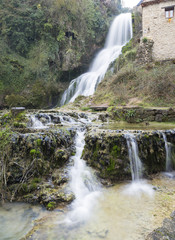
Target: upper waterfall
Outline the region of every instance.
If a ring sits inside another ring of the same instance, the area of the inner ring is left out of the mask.
[[[132,22],[130,13],[124,13],[126,14],[121,14],[114,19],[109,30],[104,48],[99,52],[90,66],[89,71],[83,74],[77,78],[72,80],[68,88],[64,93],[61,100],[60,105],[64,105],[65,103],[72,102],[80,95],[88,96],[92,95],[95,91],[97,86],[101,82],[105,75],[108,69],[110,64],[120,55],[122,47],[132,38]]]

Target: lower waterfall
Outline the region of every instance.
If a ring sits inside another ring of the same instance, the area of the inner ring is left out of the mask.
[[[142,177],[143,177],[143,170],[142,163],[139,157],[138,146],[136,138],[134,134],[128,133],[124,135],[126,139],[127,143],[129,159],[130,160],[130,164],[132,179],[132,183],[130,184],[124,188],[124,193],[127,194],[132,195],[136,195],[140,196],[141,193],[143,193],[151,197],[154,195],[154,191],[152,186],[147,183]]]
[[[68,214],[66,220],[67,224],[78,224],[84,222],[89,219],[89,218],[92,213],[93,208],[97,200],[97,199],[100,195],[100,185],[97,181],[90,168],[88,167],[87,166],[85,162],[82,158],[82,153],[84,148],[85,142],[84,140],[85,136],[85,130],[80,128],[77,132],[76,141],[75,139],[76,152],[75,156],[71,157],[74,162],[74,163],[70,170],[70,187],[75,196],[75,200],[73,202],[71,206],[71,210]]]
[[[162,135],[165,143],[166,157],[166,170],[167,172],[171,172],[173,170],[172,165],[172,159],[171,146],[171,142],[170,144],[167,140],[166,134],[162,132]]]
[[[140,159],[138,155],[138,147],[136,139],[134,135],[129,133],[125,135],[126,141],[127,139],[127,144],[129,157],[131,169],[132,178],[133,182],[134,180],[138,180],[142,178],[142,164]]]

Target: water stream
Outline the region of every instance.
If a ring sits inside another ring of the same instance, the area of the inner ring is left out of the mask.
[[[91,65],[88,72],[83,74],[76,79],[72,80],[68,88],[64,93],[61,100],[60,105],[63,105],[69,102],[73,102],[79,95],[89,96],[94,93],[98,85],[104,77],[111,63],[121,54],[121,50],[124,45],[132,38],[132,22],[130,13],[124,13],[126,14],[121,14],[115,18],[111,25],[106,41],[104,48],[98,53]]]
[[[27,239],[40,240],[47,240],[45,239],[54,240],[56,239],[61,240],[98,240],[102,239],[111,240],[144,240],[148,233],[160,226],[164,218],[169,216],[175,205],[175,199],[173,194],[175,186],[175,182],[173,179],[169,179],[163,176],[161,176],[150,182],[156,189],[154,198],[150,198],[147,194],[143,193],[142,195],[127,195],[123,194],[123,190],[126,186],[127,183],[117,184],[113,187],[104,190],[98,201],[98,205],[94,209],[90,219],[85,224],[75,225],[67,225],[64,221],[69,214],[65,208],[61,211],[58,209],[52,212],[47,212],[47,216],[41,219],[38,223],[36,222],[34,232],[33,230]],[[17,236],[11,234],[12,228],[8,228],[13,223],[16,230],[21,223],[21,227],[27,221],[31,223],[30,215],[26,214],[23,214],[24,219],[18,223],[18,218],[15,212],[9,212],[9,217],[11,213],[11,219],[6,217],[7,212],[3,212],[6,227],[3,232],[3,224],[1,228],[1,234],[7,234],[13,237],[3,239],[14,240],[21,238],[14,238]],[[11,220],[16,218],[16,222]],[[22,204],[20,209],[23,209]],[[18,228],[19,232],[22,229]],[[13,209],[15,210],[15,205]],[[1,215],[1,208],[0,213]]]
[[[127,195],[140,195],[144,193],[145,194],[150,197],[153,197],[154,195],[153,187],[149,184],[148,185],[147,181],[142,179],[143,173],[143,168],[142,163],[139,157],[138,146],[136,138],[137,137],[133,134],[128,132],[128,133],[124,135],[126,139],[127,143],[129,159],[130,160],[130,164],[132,179],[132,183],[125,186],[124,190],[123,188],[123,193],[125,193]]]
[[[92,172],[92,170],[88,167],[87,167],[85,162],[81,157],[84,148],[85,142],[84,140],[85,136],[85,130],[83,129],[78,129],[77,132],[76,141],[75,139],[76,152],[75,156],[71,157],[74,163],[71,169],[70,170],[70,176],[71,180],[70,183],[70,187],[75,196],[75,200],[73,202],[71,206],[71,210],[68,214],[66,218],[66,222],[70,225],[80,224],[81,223],[87,221],[90,217],[92,213],[94,207],[97,200],[100,195],[100,186]]]
[[[125,135],[125,136],[127,143],[128,151],[130,162],[132,178],[133,182],[134,181],[140,180],[142,177],[142,164],[138,154],[138,147],[137,143],[136,138],[133,134],[129,133]]]
[[[172,158],[171,147],[171,143],[168,142],[167,139],[166,135],[163,131],[162,134],[165,144],[166,156],[166,170],[167,172],[171,172],[173,170],[172,165]]]

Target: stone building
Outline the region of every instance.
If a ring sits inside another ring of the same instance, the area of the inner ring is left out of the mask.
[[[175,59],[175,17],[174,13],[175,9],[175,0],[143,0],[141,4],[142,8],[142,23],[143,37],[143,41],[146,41],[148,39],[152,40],[154,42],[152,52],[152,56],[154,60],[164,60]]]

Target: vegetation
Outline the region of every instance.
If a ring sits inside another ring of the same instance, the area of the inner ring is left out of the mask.
[[[134,13],[133,15],[134,37],[122,49],[122,53],[119,57],[114,64],[114,70],[113,74],[106,74],[105,78],[99,85],[95,94],[93,98],[93,104],[107,104],[110,106],[131,106],[154,107],[171,107],[174,105],[175,97],[175,66],[174,61],[164,62],[152,62],[148,64],[142,64],[139,60],[137,56],[137,51],[139,47],[140,31],[140,13]],[[142,40],[145,44],[148,40],[144,38]],[[132,119],[133,116],[128,115],[128,119]]]
[[[13,106],[40,107],[55,105],[57,103],[59,95],[65,88],[70,80],[75,76],[80,74],[82,68],[84,68],[96,49],[102,46],[108,27],[108,23],[112,16],[117,13],[113,5],[116,1],[120,7],[120,0],[110,1],[107,4],[99,0],[82,0],[78,1],[74,0],[52,0],[48,1],[44,0],[5,0],[0,2],[0,16],[1,20],[0,27],[0,53],[1,57],[0,62],[0,107]]]

